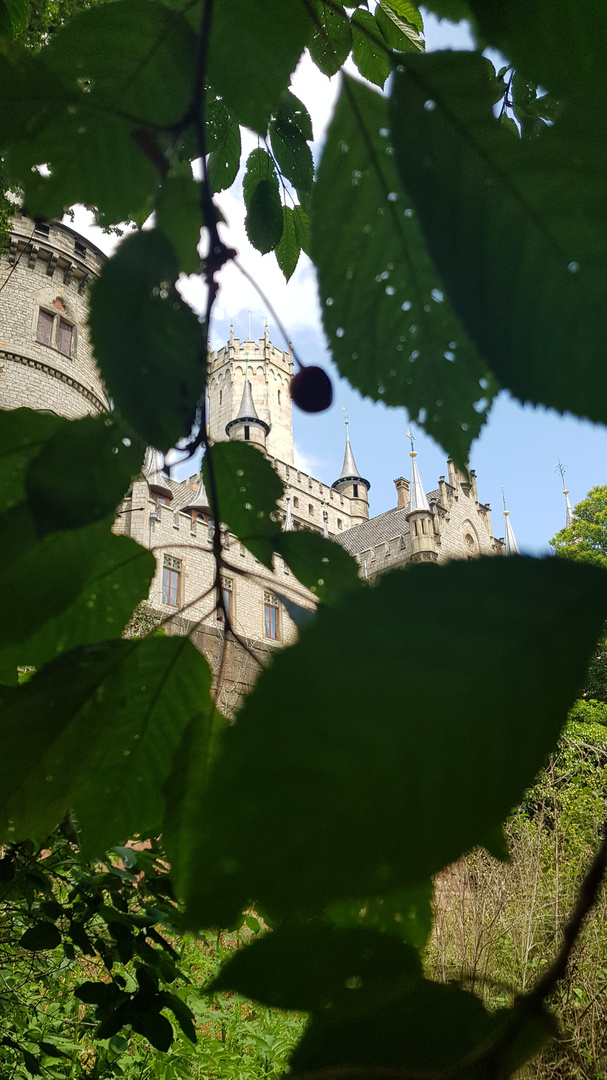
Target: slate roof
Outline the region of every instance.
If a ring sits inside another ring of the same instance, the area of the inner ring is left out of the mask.
[[[333,538],[352,554],[357,554],[373,548],[382,543],[405,536],[410,532],[405,509],[394,508],[386,512],[340,533]]]

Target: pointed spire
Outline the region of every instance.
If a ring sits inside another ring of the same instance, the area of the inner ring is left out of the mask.
[[[569,496],[569,492],[565,485],[565,474],[566,470],[564,465],[559,461],[557,464],[556,470],[560,474],[563,486],[563,495],[565,496],[566,508],[566,526],[567,528],[571,526],[573,521],[573,510],[570,503]]]
[[[253,400],[251,384],[247,376],[244,384],[242,397],[240,407],[236,419],[259,419]]]
[[[286,494],[286,510],[285,517],[283,525],[283,531],[287,532],[290,531],[294,531],[294,525],[291,513],[291,498],[290,494]]]
[[[519,550],[510,520],[509,513],[507,509],[506,504],[503,486],[502,487],[502,496],[504,508],[503,512],[505,519],[505,552],[507,556],[512,555],[519,554]]]
[[[429,506],[422,481],[419,472],[416,461],[417,454],[414,449],[414,436],[410,427],[407,435],[411,443],[411,449],[410,456],[412,460],[412,467],[411,480],[409,492],[409,502],[407,508],[407,513],[417,510],[424,510],[429,511]]]
[[[347,480],[355,480],[360,481],[369,487],[367,481],[362,478],[355,461],[350,441],[349,432],[349,411],[347,407],[344,407],[346,432],[346,444],[342,470],[337,483]]]
[[[199,510],[208,509],[210,506],[210,502],[201,476],[197,491],[192,500],[188,505],[188,509],[193,510]]]
[[[172,499],[173,495],[171,488],[169,486],[167,477],[163,475],[164,459],[164,455],[154,448],[148,446],[146,449],[142,471],[150,487]]]

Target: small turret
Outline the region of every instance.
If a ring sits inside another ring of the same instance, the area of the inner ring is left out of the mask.
[[[197,520],[201,520],[207,524],[211,516],[210,505],[210,501],[203,482],[201,478],[197,489],[191,502],[184,508],[189,514],[190,512],[192,527]]]
[[[160,504],[167,504],[173,499],[173,493],[168,484],[168,479],[162,472],[164,461],[163,455],[151,447],[147,447],[145,453],[144,461],[142,471],[147,481],[152,495],[156,504],[156,508]]]
[[[414,437],[410,429],[408,435],[411,442],[411,449],[410,456],[412,460],[411,480],[409,490],[409,500],[406,513],[409,524],[410,538],[411,562],[420,562],[424,561],[437,562],[437,554],[432,513],[430,509],[423,485],[416,462],[417,454],[413,448]]]
[[[267,436],[270,430],[270,426],[259,418],[253,400],[251,383],[246,375],[240,407],[237,416],[226,424],[225,432],[230,440],[238,440],[250,442],[265,451]]]
[[[346,417],[345,421],[346,429],[346,445],[342,470],[338,479],[331,486],[340,494],[350,499],[350,510],[352,525],[358,524],[369,519],[368,492],[371,486],[368,480],[364,479],[360,474],[354,459],[349,437],[349,424],[348,411],[346,408]]]

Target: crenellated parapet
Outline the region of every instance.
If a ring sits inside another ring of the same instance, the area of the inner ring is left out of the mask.
[[[18,212],[13,220],[7,247],[0,254],[0,408],[13,408],[22,406],[53,411],[71,419],[109,409],[109,403],[95,365],[87,327],[88,309],[88,286],[100,273],[105,257],[101,251],[68,226],[57,222],[36,222]]]

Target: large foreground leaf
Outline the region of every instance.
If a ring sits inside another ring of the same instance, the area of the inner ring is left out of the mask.
[[[12,610],[21,612],[18,620],[10,620],[9,633],[3,637],[0,647],[0,664],[5,672],[23,665],[38,667],[69,649],[101,640],[120,636],[137,604],[147,597],[156,566],[153,554],[129,538],[112,534],[109,522],[64,534],[56,534],[29,549],[22,558],[12,562],[7,572],[11,590],[4,584],[6,599],[12,598]]]
[[[63,428],[67,421],[53,414],[36,412],[29,409],[24,408],[0,412],[0,513],[24,500],[28,463],[35,458],[51,437]]]
[[[391,117],[397,165],[419,215],[428,245],[457,311],[500,383],[521,399],[570,411],[597,421],[607,422],[607,382],[605,378],[604,290],[607,253],[607,211],[603,180],[607,167],[607,122],[602,110],[570,109],[538,138],[520,140],[495,119],[492,109],[495,81],[490,63],[477,54],[446,52],[408,59],[395,77]]]
[[[607,574],[595,568],[552,559],[512,558],[450,564],[440,568],[421,566],[384,575],[373,589],[354,590],[337,607],[322,609],[296,645],[276,656],[244,703],[237,725],[225,732],[224,754],[201,804],[199,840],[191,852],[193,875],[189,890],[189,919],[193,925],[229,924],[251,899],[272,910],[316,908],[335,899],[385,894],[423,881],[477,843],[494,846],[497,828],[532,780],[558,735],[607,611]]]
[[[5,841],[44,835],[54,827],[68,809],[75,809],[82,828],[82,845],[87,855],[101,856],[108,847],[136,832],[161,825],[164,802],[161,791],[184,730],[195,714],[209,708],[210,671],[205,660],[186,639],[163,637],[131,641],[103,642],[75,649],[45,667],[21,688],[2,690],[3,729],[0,762],[0,834]]]
[[[218,492],[220,518],[261,563],[271,569],[273,553],[276,549],[275,542],[280,529],[276,519],[277,501],[283,494],[283,485],[278,475],[258,449],[239,441],[218,443],[211,450],[211,465],[208,452],[202,462],[202,474],[207,492],[213,490],[210,472],[212,468]]]
[[[318,172],[312,221],[312,256],[318,269],[324,324],[338,368],[362,393],[390,405],[404,405],[416,420],[460,462],[465,462],[471,441],[480,431],[496,388],[444,294],[442,282],[428,254],[416,216],[395,170],[385,98],[346,76]]]
[[[175,288],[180,266],[170,241],[159,230],[133,233],[124,240],[115,256],[108,260],[92,290],[89,322],[96,359],[108,391],[123,415],[145,442],[165,452],[189,433],[196,413],[196,405],[204,387],[205,361],[203,330],[193,312],[181,299]]]

